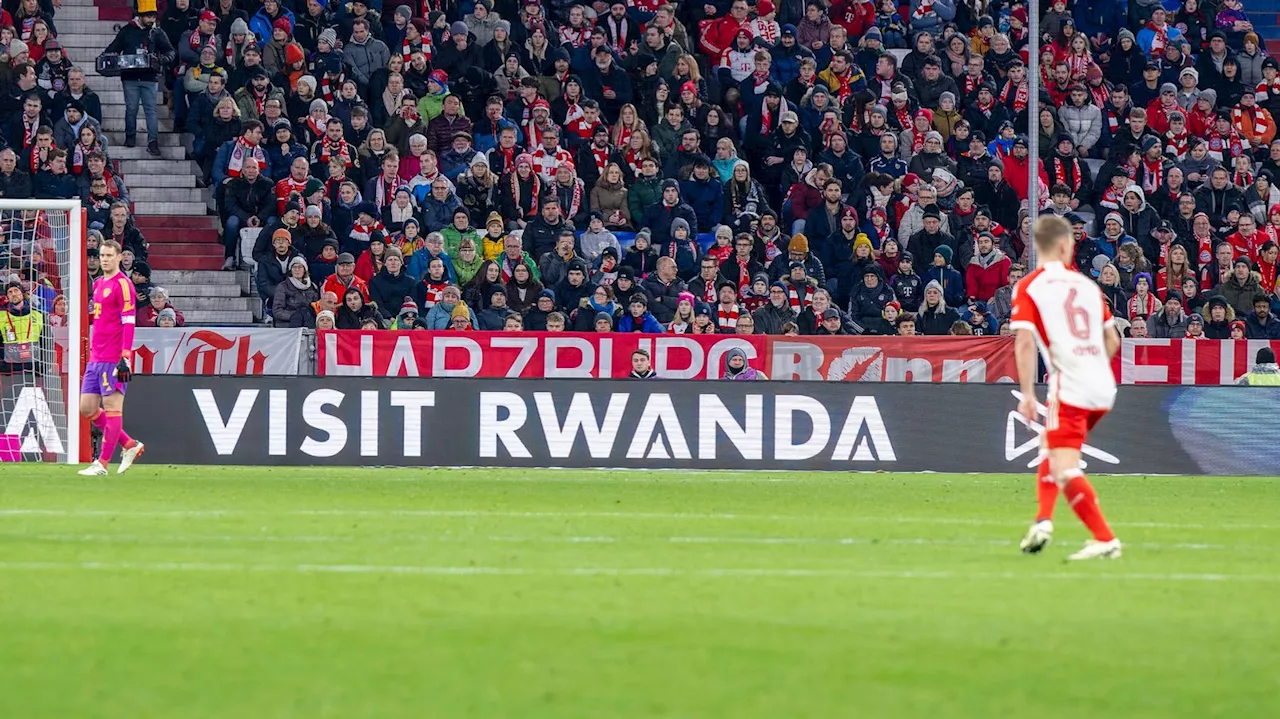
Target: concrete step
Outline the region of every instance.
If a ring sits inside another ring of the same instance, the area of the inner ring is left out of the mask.
[[[184,174],[195,174],[201,170],[195,162],[187,161],[176,162],[171,160],[143,159],[136,160],[121,160],[120,167],[121,171],[130,176],[131,181],[136,176],[145,174],[169,176]],[[115,148],[111,148],[113,156]]]
[[[131,192],[139,188],[161,188],[184,189],[195,189],[195,177],[190,174],[185,174],[181,168],[174,172],[164,174],[152,173],[134,173],[123,169]],[[189,163],[174,163],[178,164],[191,164]]]
[[[250,325],[255,324],[253,311],[218,311],[198,310],[184,311],[184,316],[187,326],[215,326],[238,325]]]
[[[152,282],[167,287],[176,287],[182,285],[194,287],[199,286],[228,286],[238,288],[248,282],[250,272],[246,271],[235,271],[229,272],[215,271],[168,270],[153,272]]]
[[[153,228],[139,228],[145,230],[149,240],[152,244],[198,243],[211,244],[221,246],[221,232],[217,229],[191,229]]]
[[[124,93],[117,82],[113,89],[103,89],[93,88],[95,93],[99,96],[99,100],[104,107],[110,105],[124,105]]]
[[[256,310],[260,310],[263,303],[256,297],[187,297],[182,300],[179,306],[185,314],[189,311],[242,311],[252,313]]]
[[[123,101],[119,104],[109,104],[103,103],[103,120],[108,121],[112,119],[123,119],[125,116],[125,108]],[[171,113],[167,107],[162,104],[157,104],[157,116],[162,119],[171,118]],[[138,115],[142,116],[142,110],[140,106]]]
[[[200,203],[203,197],[195,187],[184,188],[136,187],[131,187],[130,195],[134,203],[145,202]]]
[[[113,160],[130,161],[144,160],[157,161],[159,160],[146,152],[145,142],[134,148],[126,148],[123,143],[123,133],[107,133],[111,143],[109,150],[110,156]],[[165,146],[165,135],[160,135],[160,142],[161,158],[172,161],[184,161],[186,157],[186,151],[183,147],[176,145]],[[145,129],[140,135],[141,139],[145,140]]]
[[[105,131],[123,134],[125,127],[125,120],[122,118],[104,118],[102,125]],[[159,118],[157,125],[158,132],[162,134],[174,134],[174,120],[167,118]],[[140,110],[135,125],[139,134],[145,135],[146,129],[146,123],[143,115]],[[171,144],[180,144],[180,141],[175,139]]]
[[[188,257],[156,257],[150,259],[149,263],[154,270],[195,271],[217,271],[222,265],[223,261],[208,258]]]
[[[60,32],[62,32],[68,21],[93,21],[95,24],[99,22],[98,8],[90,4],[79,6],[71,6],[64,2],[62,6],[56,10],[55,18],[55,22]],[[102,27],[109,27],[105,23]]]
[[[160,243],[153,246],[153,251],[158,254],[162,253],[168,257],[188,256],[193,257],[208,257],[216,255],[219,259],[224,256],[223,246],[217,243],[198,242],[192,243],[178,242],[176,243]]]
[[[64,36],[76,37],[101,35],[112,27],[113,23],[103,23],[97,17],[95,8],[92,17],[87,17],[89,8],[67,8],[76,14],[69,18],[61,9],[56,12],[55,20],[60,38]]]
[[[156,201],[150,200],[140,201],[134,196],[134,213],[141,215],[175,215],[206,216],[207,207],[204,202],[174,201]],[[191,269],[205,269],[200,267]]]
[[[169,290],[170,296],[176,298],[182,297],[199,298],[240,298],[240,287],[236,284],[187,284],[175,283]],[[226,273],[230,278],[233,273]]]
[[[122,121],[115,121],[117,125],[113,127],[108,124],[105,128],[110,144],[110,154],[113,159],[157,159],[146,153],[145,142],[146,132],[144,119],[139,111],[138,126],[138,135],[139,145],[135,148],[128,148],[124,147],[125,137]],[[161,121],[161,131],[158,137],[158,143],[166,158],[170,157],[170,153],[164,153],[165,149],[172,148],[178,151],[177,159],[181,159],[184,155],[185,151],[182,147],[181,139],[177,134],[164,129],[164,123],[173,121]],[[130,149],[139,150],[141,156],[128,152]],[[122,150],[125,154],[119,154]]]
[[[62,30],[62,24],[57,22],[57,18],[55,14],[55,22],[59,28],[58,40],[65,47],[69,49],[79,48],[96,49],[99,53],[113,41],[117,33],[112,30],[112,25],[97,23],[92,28],[84,28],[85,32],[69,32]]]
[[[135,223],[141,229],[157,228],[161,230],[179,230],[184,229],[207,230],[218,230],[220,227],[215,217],[200,217],[152,215],[150,216],[136,218]]]

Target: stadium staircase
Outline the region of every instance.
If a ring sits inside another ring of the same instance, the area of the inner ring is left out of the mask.
[[[119,80],[100,76],[95,69],[95,59],[113,39],[118,28],[132,18],[133,0],[64,0],[56,15],[60,41],[73,62],[84,70],[88,85],[101,97],[104,129],[109,140],[109,154],[129,188],[136,222],[151,246],[149,262],[153,270],[153,283],[169,290],[174,306],[183,311],[187,325],[221,325],[252,324],[261,314],[260,302],[252,295],[248,272],[219,272],[224,257],[216,218],[210,215],[211,191],[196,186],[199,167],[188,158],[181,133],[174,132],[172,114],[164,105],[158,106],[161,158],[147,154],[144,119],[139,109],[138,147],[124,147],[124,96]]]
[[[1280,57],[1280,0],[1246,0],[1245,9],[1253,23],[1257,33],[1262,40],[1269,55]]]

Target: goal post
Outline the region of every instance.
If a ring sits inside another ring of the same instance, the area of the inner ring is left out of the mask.
[[[0,374],[0,461],[55,461],[73,464],[83,461],[91,449],[91,437],[78,413],[79,391],[87,349],[89,288],[86,251],[87,243],[86,213],[79,200],[0,199],[0,240],[5,260],[0,267],[6,289],[15,281],[22,285],[29,313],[7,313],[8,299],[1,307],[0,333],[4,348],[0,361],[4,374]]]

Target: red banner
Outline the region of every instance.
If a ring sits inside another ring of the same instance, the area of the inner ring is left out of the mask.
[[[805,336],[801,337],[770,337],[770,372],[771,379],[858,382],[876,381],[945,382],[1015,382],[1017,377],[1012,337],[940,337]]]
[[[1129,339],[1122,341],[1121,350],[1113,360],[1113,369],[1119,382],[1127,384],[1228,385],[1246,373],[1253,364],[1259,349],[1269,346],[1280,354],[1280,341],[1252,340]]]
[[[316,372],[321,375],[444,377],[625,377],[631,370],[631,353],[640,347],[649,350],[658,376],[671,379],[714,379],[720,375],[724,353],[736,346],[745,350],[752,365],[776,380],[887,382],[1017,382],[1013,337],[877,337],[690,335],[542,333],[371,332],[328,331],[319,333]],[[1258,349],[1269,345],[1280,354],[1280,342],[1164,339],[1125,339],[1112,367],[1120,384],[1230,385],[1251,367]]]
[[[660,377],[670,379],[718,379],[725,353],[736,346],[745,351],[752,366],[763,370],[767,363],[767,338],[763,335],[663,335],[632,333],[585,334],[577,333],[432,332],[426,331],[321,331],[317,345],[317,374],[358,376],[564,378],[605,377],[622,378],[631,372],[631,355],[637,348],[649,350],[653,367]]]

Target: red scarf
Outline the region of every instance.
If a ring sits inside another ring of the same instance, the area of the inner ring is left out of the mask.
[[[1093,104],[1098,107],[1103,108],[1107,107],[1110,97],[1110,93],[1105,84],[1095,86],[1091,85],[1087,86],[1090,92]]]
[[[381,221],[375,219],[372,224],[363,224],[357,221],[352,227],[351,236],[356,239],[367,242],[371,239],[372,235],[375,231],[381,232],[385,235],[385,227]]]
[[[1168,43],[1168,26],[1157,27],[1154,22],[1148,22],[1146,27],[1154,32],[1149,53],[1149,57],[1158,57]]]
[[[1261,279],[1261,285],[1263,290],[1269,294],[1274,292],[1276,286],[1277,268],[1275,263],[1267,263],[1259,257],[1258,264],[1258,269]]]
[[[1069,55],[1063,60],[1068,66],[1071,77],[1077,79],[1085,77],[1087,71],[1094,63],[1088,52],[1084,53],[1086,54],[1081,55],[1073,53]]]
[[[560,28],[559,32],[560,42],[561,45],[569,44],[573,49],[581,48],[590,38],[591,28],[589,23],[584,22],[584,25],[580,28],[574,28],[567,24]]]
[[[933,0],[921,0],[918,5],[912,13],[912,18],[917,20],[922,19],[934,12],[933,9]]]
[[[31,147],[34,143],[36,133],[40,124],[40,119],[38,115],[33,121],[27,121],[25,114],[20,116],[24,133],[22,145],[22,150]]]
[[[385,181],[380,174],[375,184],[374,205],[380,208],[390,205],[394,199],[395,190],[399,184],[399,178],[395,177],[390,181]]]
[[[570,197],[570,202],[568,203],[566,217],[571,218],[576,216],[581,208],[581,204],[584,186],[582,182],[575,178],[573,182],[573,188]],[[557,190],[564,188],[557,182]]]
[[[1158,158],[1154,161],[1143,157],[1142,161],[1145,167],[1143,182],[1143,190],[1146,196],[1153,196],[1156,191],[1163,185],[1163,158]]]
[[[909,104],[904,106],[901,108],[893,108],[895,114],[898,120],[900,125],[904,130],[912,127],[912,116],[909,110]]]
[[[1198,264],[1201,266],[1206,266],[1213,261],[1213,238],[1211,233],[1201,236],[1194,235],[1194,230],[1192,239],[1197,243],[1197,250]]]
[[[315,138],[323,138],[325,134],[327,122],[328,122],[328,115],[322,120],[317,121],[314,117],[308,115],[307,120],[307,127]]]
[[[717,305],[717,327],[723,330],[733,330],[736,328],[739,316],[739,306],[735,303],[726,311],[722,305]]]
[[[788,298],[791,309],[798,314],[811,305],[812,293],[808,292],[806,287],[805,295],[802,299],[798,293],[794,284],[787,282],[788,290]]]
[[[449,286],[448,280],[442,280],[439,282],[433,282],[428,279],[423,282],[426,288],[423,307],[424,310],[433,307],[442,300],[443,290]]]
[[[532,185],[530,196],[530,207],[528,211],[521,216],[526,217],[536,215],[538,211],[538,205],[539,199],[542,189],[540,185],[540,180],[536,172],[531,172],[530,178]],[[518,171],[514,170],[511,173],[511,183],[513,202],[517,209],[520,210],[521,190]]]
[[[251,157],[257,160],[260,168],[266,168],[266,159],[265,154],[260,145],[249,145],[242,136],[236,140],[230,156],[227,175],[231,177],[239,177],[242,169],[244,160]]]
[[[1267,130],[1267,125],[1262,121],[1261,114],[1253,108],[1249,108],[1251,112],[1253,129],[1252,133],[1255,138],[1263,137]],[[1248,128],[1250,123],[1245,121],[1245,108],[1237,107],[1232,110],[1233,123],[1237,128],[1241,127]]]
[[[1067,173],[1067,164],[1060,158],[1055,156],[1051,162],[1054,172],[1055,184],[1062,184],[1071,187],[1073,197],[1080,191],[1082,179],[1079,164],[1079,160],[1075,158],[1071,158],[1071,171]]]
[[[1121,116],[1117,113],[1113,105],[1109,103],[1105,105],[1105,114],[1109,130],[1113,135],[1119,132],[1122,120]],[[1124,119],[1127,123],[1127,114]]]
[[[94,147],[86,148],[78,141],[73,147],[72,154],[72,173],[76,175],[80,175],[84,168],[85,157],[91,152],[101,150],[102,146],[99,141]]]
[[[716,280],[714,278],[711,280],[704,280],[704,301],[710,304],[715,304],[717,300]]]
[[[766,109],[762,112],[761,123],[761,135],[766,137],[771,134],[773,119],[772,114]]]
[[[319,86],[320,95],[331,108],[335,100],[333,89],[333,85],[326,73],[321,75]],[[345,77],[340,73],[336,79],[336,85],[340,88]]]
[[[610,152],[607,146],[603,149],[599,149],[593,144],[590,149],[595,164],[598,171],[602,174],[608,161]]]
[[[995,101],[993,100],[985,105],[978,101],[975,106],[988,120],[991,116]]]
[[[1254,181],[1254,176],[1252,172],[1247,172],[1235,171],[1232,176],[1232,184],[1241,188],[1246,188],[1252,185]]]
[[[1255,92],[1257,102],[1264,102],[1273,97],[1280,97],[1280,75],[1276,75],[1278,76],[1269,82],[1265,80],[1257,85]]]
[[[624,160],[628,166],[632,169],[633,175],[637,178],[641,177],[640,163],[640,159],[635,150],[629,148],[624,156]]]
[[[353,160],[349,145],[342,139],[331,141],[326,137],[322,137],[320,141],[320,150],[318,154],[318,160],[326,166],[331,158],[336,157],[341,157],[348,168],[353,167]]]
[[[844,104],[852,94],[852,79],[853,73],[851,67],[844,75],[837,75],[833,76],[837,83],[837,94],[840,104]]]
[[[430,41],[431,35],[429,31],[426,35],[420,37],[419,44],[415,47],[406,36],[402,42],[401,53],[405,64],[408,65],[410,61],[412,53],[419,50],[429,62],[433,57],[433,49]]]
[[[964,83],[964,96],[967,97],[975,93],[982,83],[983,79],[981,75],[974,77],[967,73],[965,73],[963,77]]]
[[[1171,152],[1177,160],[1184,160],[1189,149],[1189,139],[1191,135],[1189,131],[1185,131],[1180,134],[1176,134],[1171,131],[1166,134],[1166,154]]]
[[[1210,133],[1207,138],[1210,153],[1218,153],[1223,160],[1233,158],[1244,152],[1244,146],[1241,138],[1233,127],[1225,136],[1220,134],[1215,130]]]
[[[1013,92],[1012,108],[1016,114],[1025,111],[1028,105],[1029,99],[1029,84],[1025,81],[1019,84],[1014,91],[1012,79],[1005,84],[1001,92],[999,99],[1001,103],[1008,105],[1011,91]]]
[[[748,292],[752,283],[749,270],[749,264],[750,258],[745,260],[734,257],[739,267],[739,273],[738,292],[739,296],[745,296]]]

